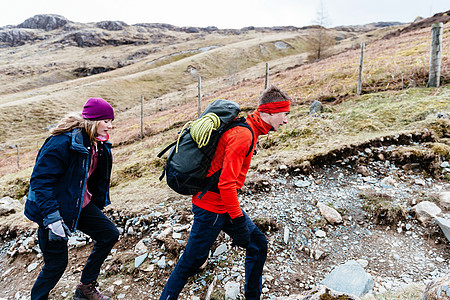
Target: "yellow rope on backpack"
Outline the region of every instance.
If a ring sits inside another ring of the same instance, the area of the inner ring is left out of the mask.
[[[218,129],[220,125],[220,119],[215,113],[209,113],[194,121],[190,121],[185,124],[179,134],[176,147],[176,154],[178,151],[178,147],[181,135],[184,130],[190,126],[190,133],[193,139],[197,144],[199,149],[200,148],[208,144],[212,131]]]

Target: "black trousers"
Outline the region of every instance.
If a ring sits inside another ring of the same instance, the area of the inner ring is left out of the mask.
[[[82,209],[78,223],[78,229],[89,236],[95,241],[93,249],[83,269],[80,281],[85,285],[97,279],[101,266],[109,254],[112,248],[119,238],[119,232],[115,226],[102,212],[96,205],[90,203]],[[39,245],[43,255],[44,265],[33,286],[31,292],[31,300],[48,299],[49,294],[61,278],[68,263],[68,251],[67,242],[63,241],[51,242],[48,239],[48,229],[40,226],[38,230],[38,235]]]

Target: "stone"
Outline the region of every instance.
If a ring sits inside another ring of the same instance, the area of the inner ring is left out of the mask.
[[[449,242],[450,240],[450,220],[439,217],[434,218],[435,221],[439,226],[443,232]]]
[[[426,184],[425,180],[421,179],[415,179],[414,183],[417,185],[427,186],[426,185]]]
[[[145,260],[148,256],[148,253],[144,253],[146,254],[143,254],[135,258],[135,268],[138,268]]]
[[[363,259],[358,259],[357,261],[362,267],[363,268],[367,267],[369,263],[367,260]]]
[[[366,273],[362,267],[357,261],[351,260],[342,265],[335,268],[321,283],[322,284],[336,291],[351,294],[360,297],[369,292],[373,288],[374,284],[374,279],[370,275]]]
[[[386,177],[382,179],[380,183],[383,188],[392,187],[398,186],[397,185],[397,184],[395,180],[391,177]]]
[[[172,232],[172,228],[170,227],[167,228],[159,234],[156,237],[157,240],[162,240]]]
[[[147,252],[147,250],[148,250],[146,245],[144,245],[146,244],[144,243],[148,241],[147,239],[143,239],[141,240],[136,244],[134,248],[134,252],[138,254],[141,253]]]
[[[321,250],[315,250],[314,253],[314,259],[317,260],[318,260],[322,257],[323,257],[325,252]]]
[[[14,266],[10,268],[4,272],[0,275],[0,279],[2,279],[6,276],[13,270],[16,268]]]
[[[228,281],[225,285],[225,300],[237,300],[240,292],[240,287],[239,283],[232,281]]]
[[[156,266],[152,264],[148,266],[148,267],[142,270],[145,272],[153,272],[155,267]]]
[[[191,227],[189,226],[191,225],[187,224],[182,226],[173,227],[173,231],[176,232],[180,232],[188,230]]]
[[[447,191],[439,193],[439,204],[442,208],[446,210],[450,210],[450,191]]]
[[[367,167],[363,166],[362,167],[361,165],[356,168],[356,172],[366,177],[370,176],[370,173]]]
[[[37,262],[33,263],[32,263],[27,267],[27,271],[30,272],[37,268],[39,265],[39,263]]]
[[[316,236],[320,238],[322,238],[326,237],[326,232],[322,230],[317,230],[315,233]]]
[[[216,248],[213,254],[214,257],[216,257],[228,251],[228,248],[226,244],[222,244]]]
[[[423,224],[425,225],[431,221],[432,219],[441,214],[441,209],[435,204],[429,201],[424,201],[412,207],[412,209],[416,214],[417,219]]]
[[[158,267],[162,269],[165,269],[167,265],[166,262],[165,258],[164,256],[160,258],[157,262]]]
[[[323,111],[323,106],[321,102],[317,100],[315,100],[311,105],[309,111],[309,113],[310,115],[318,113]]]
[[[318,202],[317,205],[322,215],[329,223],[333,225],[337,224],[342,223],[343,220],[341,215],[333,208],[326,205],[320,202]]]
[[[311,185],[311,182],[307,181],[299,180],[295,182],[295,185],[300,188],[307,187]]]
[[[30,249],[34,247],[36,244],[35,238],[32,235],[31,237],[27,237],[22,244],[26,249]]]
[[[424,293],[422,299],[431,300],[441,300],[450,299],[450,274],[447,274],[446,276],[434,279],[426,285]]]
[[[284,235],[283,239],[285,244],[287,244],[289,240],[289,237],[290,231],[288,226],[285,226],[284,229]]]
[[[86,245],[87,243],[85,239],[77,235],[73,234],[69,239],[67,244],[69,247],[70,248],[76,248],[81,247]]]
[[[0,199],[0,216],[3,215],[7,215],[13,213],[14,213],[19,210],[20,204],[21,203],[17,200],[15,200],[12,198],[7,196]]]

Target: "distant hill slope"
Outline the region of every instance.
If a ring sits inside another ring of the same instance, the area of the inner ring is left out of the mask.
[[[265,28],[249,27],[238,30],[219,30],[213,27],[202,28],[178,27],[166,24],[144,24],[128,25],[119,21],[108,21],[84,24],[73,22],[59,15],[37,15],[16,26],[7,26],[0,30],[0,124],[5,124],[0,131],[0,143],[15,144],[27,134],[32,134],[40,138],[47,133],[41,130],[54,123],[64,111],[78,110],[87,97],[101,96],[111,101],[119,112],[128,110],[136,105],[144,95],[145,99],[170,98],[166,100],[158,100],[157,110],[170,108],[195,97],[197,75],[202,76],[205,95],[233,84],[240,80],[264,76],[264,63],[271,62],[271,72],[279,72],[287,68],[304,63],[307,55],[307,45],[316,33],[317,27],[298,28],[292,27],[281,27]],[[372,41],[397,27],[388,27],[372,32],[370,38],[363,33],[332,29],[328,29],[328,34],[339,42],[330,54],[355,45],[359,37]],[[37,116],[30,119],[22,116]]]

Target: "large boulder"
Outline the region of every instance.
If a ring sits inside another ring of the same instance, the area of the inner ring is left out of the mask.
[[[367,273],[357,261],[351,260],[342,265],[338,266],[320,283],[336,291],[358,296],[359,298],[367,293],[372,289],[374,285],[374,281],[372,277]]]
[[[316,206],[318,207],[320,211],[322,216],[331,224],[335,225],[336,224],[342,223],[343,220],[341,215],[335,209],[324,204],[320,202],[318,202]]]
[[[21,209],[21,205],[19,201],[14,199],[10,197],[4,197],[0,199],[0,216],[7,215],[15,212]]]
[[[433,219],[435,220],[435,221],[440,227],[447,239],[450,241],[450,220],[444,218],[438,217],[437,217]]]
[[[14,28],[15,29],[3,30],[5,31],[0,31],[0,47],[4,46],[15,47],[17,46],[21,46],[30,41],[33,41],[39,39],[32,31],[24,29],[20,29]]]
[[[423,225],[427,225],[430,221],[436,217],[441,215],[441,210],[435,203],[428,201],[424,201],[412,207],[412,209],[415,213],[417,218]]]
[[[49,31],[60,28],[67,24],[69,20],[62,16],[54,14],[39,14],[27,19],[22,23],[17,26],[19,28],[42,29]]]

